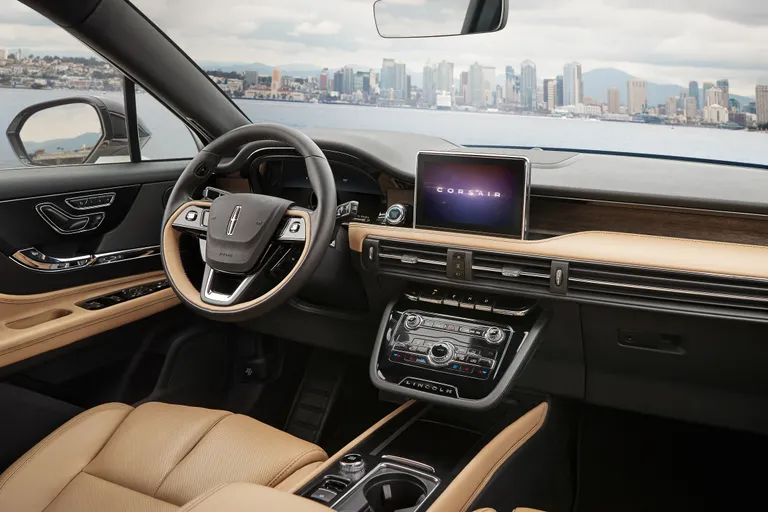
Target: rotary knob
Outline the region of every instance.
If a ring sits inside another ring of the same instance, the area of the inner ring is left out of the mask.
[[[361,455],[354,453],[348,453],[343,456],[339,461],[339,467],[342,472],[348,474],[354,474],[363,471],[365,467],[365,463],[363,458]]]
[[[399,204],[395,204],[390,206],[387,210],[385,214],[385,220],[386,224],[391,225],[399,225],[403,224],[406,220],[407,214],[407,207],[403,205]]]
[[[487,342],[491,344],[497,344],[504,340],[504,331],[497,327],[489,327],[486,331],[484,337]]]
[[[412,330],[417,328],[421,325],[422,321],[422,316],[415,314],[408,314],[405,319],[404,324],[407,329]]]
[[[453,345],[447,342],[439,342],[432,346],[428,355],[429,362],[434,366],[443,366],[452,360],[455,351]]]

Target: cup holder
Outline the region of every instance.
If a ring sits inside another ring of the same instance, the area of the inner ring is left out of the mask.
[[[427,494],[427,489],[423,482],[414,476],[402,473],[384,474],[373,478],[365,484],[363,492],[368,504],[368,510],[375,512],[407,512],[416,508],[425,498]]]

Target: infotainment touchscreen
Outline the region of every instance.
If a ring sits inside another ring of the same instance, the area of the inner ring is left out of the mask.
[[[421,152],[418,156],[416,180],[414,226],[433,229],[494,234],[525,239],[529,181],[529,161],[523,157],[475,154]]]

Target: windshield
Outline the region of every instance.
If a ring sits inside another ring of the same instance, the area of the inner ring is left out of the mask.
[[[672,2],[657,0],[541,0],[534,2],[511,1],[507,27],[498,33],[468,36],[420,39],[383,39],[378,35],[371,0],[231,0],[221,3],[208,0],[134,0],[134,4],[173,39],[233,100],[252,121],[284,123],[300,129],[323,128],[397,130],[432,135],[467,145],[557,148],[678,156],[768,165],[768,15],[768,2],[760,0],[679,0]],[[406,0],[413,5],[429,0]]]

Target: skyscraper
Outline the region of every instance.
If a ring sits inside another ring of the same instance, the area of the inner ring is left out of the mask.
[[[627,81],[627,100],[628,114],[632,115],[642,113],[644,112],[647,106],[647,82],[637,78],[632,78]]]
[[[505,68],[505,77],[506,81],[514,81],[515,75],[514,71],[513,66],[507,65]]]
[[[707,90],[706,102],[706,106],[712,106],[716,105],[720,106],[725,107],[724,102],[724,95],[722,90],[718,87],[712,87]]]
[[[454,63],[443,61],[437,65],[437,73],[435,81],[437,91],[453,93],[454,85]]]
[[[380,87],[382,94],[385,98],[389,98],[389,90],[394,89],[395,85],[395,63],[394,59],[388,59],[386,58],[382,60],[382,66],[380,80]]]
[[[565,105],[575,105],[583,102],[583,88],[581,64],[577,62],[566,63],[564,67],[563,82],[563,101]]]
[[[245,71],[244,82],[246,87],[254,86],[258,85],[258,78],[259,76],[257,71]]]
[[[696,108],[698,109],[700,104],[699,101],[699,87],[698,82],[694,81],[690,81],[689,84],[688,96],[695,98],[696,102]]]
[[[756,85],[756,107],[757,121],[759,125],[768,123],[768,85]]]
[[[378,86],[377,78],[377,74],[375,70],[374,69],[370,69],[369,74],[369,85],[371,92]]]
[[[428,64],[423,67],[423,100],[426,105],[433,105],[435,102],[436,85],[435,76],[435,68]]]
[[[323,68],[320,75],[320,89],[323,90],[327,90],[328,88],[328,68]]]
[[[678,97],[671,96],[667,97],[666,104],[666,115],[669,117],[676,116],[677,113]]]
[[[460,85],[459,93],[461,97],[463,102],[465,105],[470,104],[469,87],[469,73],[466,71],[461,72],[459,81]]]
[[[345,66],[342,71],[343,75],[343,88],[342,92],[345,94],[351,94],[355,91],[354,82],[354,71],[351,67]]]
[[[469,104],[476,107],[481,106],[485,104],[485,96],[483,82],[483,66],[482,66],[476,62],[470,66],[468,79],[469,83],[468,85],[469,93]]]
[[[684,111],[686,119],[690,121],[695,119],[699,116],[697,115],[698,110],[697,106],[698,104],[697,97],[690,96],[685,99],[685,106]]]
[[[519,77],[514,72],[513,66],[505,66],[505,97],[507,105],[515,105],[519,104]]]
[[[334,73],[334,80],[333,78],[334,86],[334,90],[340,94],[344,94],[344,75],[343,70],[339,70]]]
[[[546,108],[550,111],[554,111],[557,106],[557,83],[556,79],[550,79],[544,81],[544,89]]]
[[[531,111],[536,110],[536,93],[537,87],[536,66],[531,60],[525,60],[521,65],[521,78],[520,82],[521,92],[521,104],[524,109]]]
[[[702,85],[702,99],[700,103],[702,107],[707,105],[707,97],[709,89],[713,88],[714,84],[710,82],[704,82]]]
[[[730,104],[729,85],[729,79],[721,79],[716,82],[717,87],[722,90],[723,99],[723,103],[719,104],[727,109],[728,109]]]
[[[483,66],[483,85],[484,105],[493,105],[493,96],[495,92],[495,67],[487,66]]]
[[[402,62],[396,62],[394,69],[394,77],[395,81],[394,84],[395,98],[403,100],[408,99],[410,96],[409,84],[408,83],[409,77],[406,72],[406,65]]]
[[[556,106],[564,106],[564,79],[563,75],[557,75],[556,80]]]
[[[608,96],[608,112],[617,114],[620,113],[620,90],[617,88],[609,88],[607,92]]]
[[[271,88],[272,92],[276,92],[280,89],[281,83],[281,74],[280,70],[276,69],[273,69],[272,74]]]
[[[543,94],[542,101],[545,104],[547,104],[549,99],[549,84],[550,82],[554,82],[554,79],[543,79],[543,83],[542,94]]]

